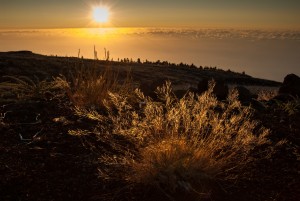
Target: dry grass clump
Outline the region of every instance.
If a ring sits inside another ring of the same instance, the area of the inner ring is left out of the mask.
[[[258,95],[257,100],[260,101],[268,101],[272,99],[276,96],[278,95],[278,89],[276,90],[260,90],[258,93]]]
[[[186,139],[174,138],[169,138],[150,145],[142,149],[141,148],[140,159],[131,163],[132,172],[128,176],[128,181],[137,185],[141,185],[147,188],[158,189],[170,198],[174,199],[174,195],[178,193],[185,193],[196,194],[197,197],[208,197],[213,187],[212,185],[216,185],[215,176],[220,172],[220,165],[218,161],[211,157],[210,153],[204,149],[193,144],[191,145]]]
[[[288,114],[289,116],[293,116],[294,115],[299,114],[300,110],[300,98],[298,97],[292,97],[291,100],[290,100],[286,102],[279,102],[278,100],[277,104],[280,110],[282,110]]]
[[[53,96],[52,92],[55,88],[55,84],[53,82],[45,80],[40,81],[36,76],[34,80],[25,76],[21,76],[17,77],[13,76],[3,76],[8,80],[5,82],[0,83],[0,87],[1,97],[10,98],[24,99],[37,98],[43,98],[47,97],[47,95]]]
[[[56,85],[64,90],[69,98],[75,106],[83,107],[98,108],[103,107],[103,101],[109,97],[108,93],[112,92],[120,94],[130,94],[133,90],[131,80],[129,72],[126,77],[121,83],[117,72],[112,71],[110,67],[106,67],[104,71],[100,71],[99,68],[93,67],[86,67],[82,66],[77,68],[74,72],[69,75],[68,77],[62,76],[55,78]]]
[[[160,100],[159,102],[152,101],[149,97],[145,97],[140,91],[136,90],[136,99],[140,102],[139,106],[132,104],[124,94],[108,93],[108,98],[104,103],[109,115],[103,115],[94,112],[79,110],[77,114],[100,121],[98,128],[94,129],[92,133],[98,133],[99,139],[103,133],[109,133],[113,135],[121,135],[134,142],[139,152],[131,153],[124,164],[129,171],[125,178],[130,184],[138,186],[140,185],[160,190],[173,199],[176,193],[181,192],[194,193],[199,196],[208,195],[211,190],[210,183],[231,178],[237,178],[243,173],[241,169],[251,161],[250,153],[257,147],[268,143],[266,137],[268,130],[262,128],[257,130],[257,122],[253,121],[251,108],[242,106],[238,100],[236,91],[231,92],[226,103],[218,101],[212,93],[213,83],[211,83],[208,91],[198,97],[191,92],[178,101],[172,92],[171,83],[167,82],[164,86],[157,88],[156,92]],[[229,173],[235,172],[233,176]]]

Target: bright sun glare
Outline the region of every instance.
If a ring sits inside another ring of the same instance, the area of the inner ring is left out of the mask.
[[[97,6],[93,8],[93,20],[98,23],[104,23],[108,22],[109,18],[109,12],[108,8],[99,6]]]

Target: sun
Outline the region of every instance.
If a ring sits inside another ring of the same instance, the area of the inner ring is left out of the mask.
[[[109,10],[108,8],[101,6],[95,6],[94,8],[93,6],[92,15],[93,21],[97,23],[107,23],[109,20],[109,14],[110,16]]]

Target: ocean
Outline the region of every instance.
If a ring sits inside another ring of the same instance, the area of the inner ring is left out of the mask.
[[[79,29],[13,29],[15,30],[0,29],[0,51],[32,50],[35,53],[49,55],[83,57],[86,58],[94,58],[94,46],[99,59],[104,59],[105,55],[105,50],[109,51],[110,59],[119,60],[126,58],[134,60],[165,61],[173,63],[179,63],[181,62],[198,66],[218,67],[225,70],[229,69],[236,72],[244,72],[250,76],[278,81],[283,81],[284,76],[290,73],[294,73],[300,76],[300,31],[280,30],[233,29],[209,29],[177,28],[81,28]]]

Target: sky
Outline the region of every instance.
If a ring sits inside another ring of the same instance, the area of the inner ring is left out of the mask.
[[[91,14],[91,7],[100,4],[109,7],[111,13],[109,23],[100,26],[125,27],[222,27],[233,28],[237,27],[242,28],[271,28],[300,29],[300,0],[251,0],[247,1],[243,0],[153,0],[99,0],[34,0],[0,0],[0,29],[13,28],[84,28],[98,26],[92,23]]]

